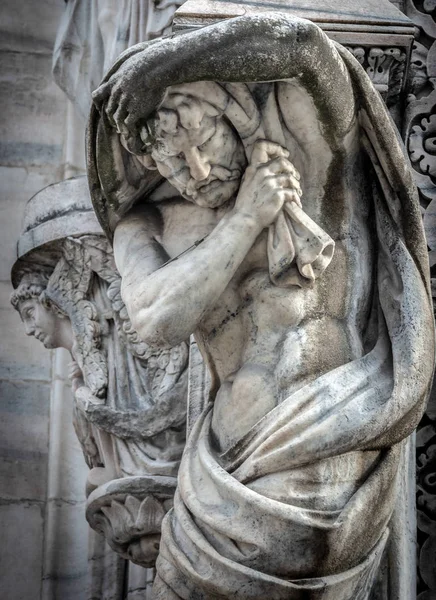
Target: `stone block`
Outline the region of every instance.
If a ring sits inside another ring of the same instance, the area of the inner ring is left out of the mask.
[[[41,501],[45,500],[47,489],[47,455],[41,455],[40,453],[24,452],[20,454],[16,452],[10,452],[4,453],[4,448],[0,448],[0,482],[2,501],[6,498],[15,500],[26,499]],[[7,444],[7,439],[3,441]]]
[[[35,54],[0,52],[0,96],[2,107],[2,118],[0,126],[0,164],[10,166],[43,167],[48,166],[52,169],[59,167],[63,157],[62,148],[64,136],[66,103],[64,94],[53,82],[51,74],[51,56]]]
[[[63,3],[58,0],[38,0],[37,10],[33,10],[33,5],[28,2],[17,2],[13,0],[3,0],[0,4],[0,50],[6,50],[18,52],[30,51],[40,53],[51,54],[58,25],[63,9]]]
[[[0,549],[0,585],[1,597],[5,600],[35,600],[40,598],[41,579],[42,575],[43,537],[43,505],[24,503],[18,504],[3,504],[0,508],[0,535],[2,542]]]
[[[0,437],[2,441],[0,445],[0,479],[3,499],[28,499],[41,501],[45,499],[47,487],[47,468],[49,425],[49,406],[50,388],[48,384],[33,382],[18,382],[0,381]]]
[[[89,528],[85,518],[84,502],[72,504],[61,500],[48,501],[46,516],[46,540],[45,544],[46,552],[44,559],[43,598],[62,598],[62,600],[74,600],[86,598],[87,578],[88,532]]]

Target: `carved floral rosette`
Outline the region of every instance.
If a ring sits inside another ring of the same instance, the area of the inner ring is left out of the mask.
[[[379,91],[389,108],[392,107],[398,103],[400,94],[403,87],[406,68],[406,53],[404,48],[394,47],[377,47],[347,46],[348,49],[364,68],[371,80],[375,88]]]

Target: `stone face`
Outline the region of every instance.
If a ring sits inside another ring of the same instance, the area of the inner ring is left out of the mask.
[[[0,282],[0,316],[2,324],[2,335],[8,340],[8,344],[0,344],[0,378],[8,381],[15,380],[31,380],[44,382],[48,385],[51,378],[51,357],[49,353],[40,355],[38,341],[33,339],[29,340],[29,344],[23,345],[21,339],[15,335],[17,330],[22,327],[20,318],[10,305],[10,284],[5,282]],[[48,405],[48,398],[46,402]]]
[[[402,567],[385,572],[384,564],[401,565],[410,536],[410,523],[404,524],[410,490],[397,494],[408,475],[410,448],[407,439],[417,425],[425,407],[433,372],[434,336],[426,249],[415,186],[398,138],[381,99],[356,59],[309,22],[281,14],[260,14],[231,20],[130,51],[96,91],[89,132],[89,174],[95,208],[109,235],[113,235],[115,256],[122,278],[122,296],[134,327],[144,341],[161,349],[184,341],[193,333],[211,373],[211,398],[192,428],[182,460],[173,508],[164,519],[154,598],[278,598],[368,599],[373,591],[384,599],[407,598],[411,587]]]

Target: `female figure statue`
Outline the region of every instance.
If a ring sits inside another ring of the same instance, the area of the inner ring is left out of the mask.
[[[120,278],[113,261],[113,254],[108,242],[101,234],[90,204],[84,177],[59,183],[41,191],[29,202],[25,218],[25,231],[20,241],[23,251],[13,268],[12,279],[16,288],[11,298],[12,305],[19,311],[28,335],[33,335],[48,348],[64,347],[70,351],[73,361],[71,368],[72,387],[75,398],[74,423],[90,471],[87,482],[88,516],[92,526],[102,532],[116,551],[144,566],[152,565],[157,554],[161,521],[172,500],[185,437],[188,350],[185,343],[165,351],[154,351],[139,339],[132,327],[120,296]],[[26,245],[30,238],[32,247]]]

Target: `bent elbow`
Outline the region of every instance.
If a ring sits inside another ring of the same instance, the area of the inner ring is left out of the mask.
[[[141,340],[153,348],[160,349],[167,349],[175,346],[187,340],[192,332],[189,328],[189,321],[180,305],[180,297],[177,293],[174,298],[169,294],[158,293],[149,286],[146,290],[137,285],[130,284],[130,282],[123,280],[121,294],[132,325]]]
[[[160,313],[155,310],[143,309],[130,319],[141,340],[153,348],[162,350],[171,348],[186,340],[189,335],[185,335],[185,333],[180,331],[176,324],[177,318],[166,310]]]

